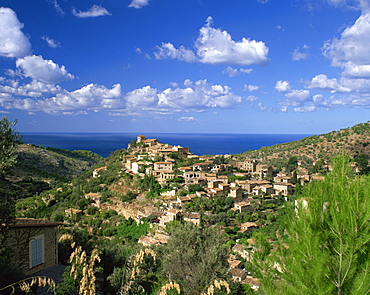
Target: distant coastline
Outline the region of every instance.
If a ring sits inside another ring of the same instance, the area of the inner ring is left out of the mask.
[[[168,143],[172,145],[180,145],[184,147],[189,147],[191,152],[198,155],[211,154],[233,154],[242,153],[248,150],[255,150],[265,146],[270,146],[282,143],[295,141],[312,135],[308,134],[229,134],[221,133],[217,134],[211,133],[183,133],[179,134],[171,133],[145,133],[146,138],[155,138],[164,143]],[[106,158],[112,152],[122,148],[126,149],[128,144],[132,139],[136,140],[138,133],[67,133],[23,132],[23,142],[41,146],[58,148],[72,150],[90,150]]]

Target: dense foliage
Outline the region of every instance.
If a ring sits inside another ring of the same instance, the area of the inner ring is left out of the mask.
[[[287,211],[285,223],[286,233],[278,239],[277,252],[271,252],[261,245],[260,249],[266,249],[256,254],[256,259],[261,267],[260,274],[263,281],[263,294],[366,294],[370,292],[370,279],[369,275],[370,257],[370,176],[355,177],[351,176],[348,157],[338,157],[333,160],[333,171],[321,182],[314,182],[304,187],[301,194]]]

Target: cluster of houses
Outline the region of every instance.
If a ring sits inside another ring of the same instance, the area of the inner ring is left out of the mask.
[[[165,210],[159,218],[161,227],[176,219],[181,212],[184,204],[191,202],[195,197],[212,199],[219,196],[231,197],[234,201],[234,210],[238,212],[250,211],[255,200],[254,196],[260,195],[269,198],[273,198],[290,195],[294,192],[293,175],[289,173],[280,172],[273,177],[273,182],[265,179],[272,176],[272,167],[261,164],[259,159],[247,159],[240,161],[233,159],[231,155],[224,155],[226,164],[216,160],[221,156],[200,156],[192,154],[187,147],[175,146],[161,143],[156,139],[148,139],[142,135],[137,137],[136,145],[130,144],[127,150],[131,152],[122,159],[126,169],[129,173],[138,175],[151,174],[160,184],[165,184],[176,178],[183,178],[182,183],[176,183],[178,189],[182,188],[187,189],[193,185],[200,185],[203,189],[187,196],[176,196],[176,189],[162,194],[172,200],[163,202]],[[301,168],[297,174],[296,181],[303,184],[313,179],[306,169]],[[177,166],[176,159],[192,159],[193,165],[181,167]],[[234,175],[236,180],[231,182],[226,174]],[[197,224],[200,221],[193,217],[191,221]]]
[[[144,135],[139,135],[135,143],[129,144],[128,149],[129,153],[123,157],[122,161],[127,173],[143,176],[147,174],[152,174],[159,183],[166,185],[174,179],[183,179],[175,182],[177,186],[162,194],[162,206],[159,212],[152,212],[159,227],[165,228],[168,223],[180,219],[199,225],[201,220],[200,214],[196,212],[187,212],[183,210],[186,204],[193,202],[194,198],[212,199],[216,197],[231,197],[233,201],[233,211],[238,212],[253,212],[260,204],[260,199],[273,199],[279,197],[285,197],[293,193],[295,185],[291,182],[304,184],[314,179],[305,169],[298,167],[298,172],[293,182],[293,175],[283,172],[273,175],[271,166],[261,165],[260,159],[246,159],[242,161],[236,160],[230,155],[221,156],[227,161],[219,161],[220,156],[200,156],[192,154],[187,147],[175,146],[161,143],[156,139],[147,139]],[[24,219],[11,226],[13,242],[27,227],[28,231],[27,246],[22,258],[30,274],[56,262],[56,239],[57,235],[56,230],[59,223],[30,220]],[[241,263],[238,256],[248,260],[251,250],[237,243],[229,260],[230,272],[235,280],[248,283],[258,288],[258,282],[251,278],[245,270],[241,269]],[[169,237],[162,231],[156,230],[154,235],[140,237],[139,242],[146,246],[164,244]],[[106,207],[101,201],[102,195],[92,192],[85,195],[85,199],[90,199],[92,204],[100,210]],[[177,193],[179,189],[188,189],[195,185],[203,189],[180,197]],[[248,222],[240,225],[240,232],[249,232],[258,227],[256,223]],[[83,211],[69,207],[65,212],[66,216],[74,217],[82,215]],[[102,170],[106,171],[107,167],[100,167],[93,171],[93,177],[99,177]],[[179,159],[191,164],[182,167],[178,165]],[[144,216],[138,216],[133,217],[139,223]],[[189,158],[193,161],[184,161]],[[230,179],[230,175],[236,176]],[[274,179],[271,181],[265,179]]]

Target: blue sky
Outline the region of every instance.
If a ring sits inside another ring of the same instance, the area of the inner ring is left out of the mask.
[[[370,92],[370,1],[330,0],[96,0],[0,0],[0,113],[11,120],[18,119],[17,129],[21,132],[124,132],[143,133],[147,132],[190,133],[196,132],[215,133],[286,133],[321,134],[369,121]]]

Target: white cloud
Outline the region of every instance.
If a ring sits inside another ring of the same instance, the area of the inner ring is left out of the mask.
[[[192,51],[182,46],[178,50],[172,43],[162,43],[162,45],[157,47],[158,51],[154,53],[156,59],[177,59],[189,62],[198,62],[216,65],[219,64],[231,64],[244,66],[252,64],[265,64],[268,60],[268,47],[261,41],[251,40],[244,38],[240,41],[234,41],[229,33],[220,29],[216,29],[212,27],[212,18],[208,17],[206,21],[206,25],[200,29],[200,33],[194,45],[196,50],[196,54]]]
[[[248,91],[250,92],[258,90],[260,87],[256,85],[244,85],[244,91]]]
[[[197,110],[207,108],[233,108],[241,103],[241,97],[234,94],[229,86],[213,85],[208,84],[206,80],[201,80],[194,82],[186,79],[184,83],[185,88],[167,89],[162,92],[159,97],[159,106],[170,107],[173,109],[188,109]]]
[[[156,59],[177,59],[181,61],[190,62],[195,62],[198,60],[197,58],[191,50],[189,50],[182,46],[178,49],[175,48],[173,44],[169,43],[162,43],[162,45],[161,46],[157,46],[158,52],[155,52],[154,55]]]
[[[307,90],[297,90],[295,89],[290,92],[285,94],[285,96],[289,99],[302,102],[307,101],[310,99],[310,92]]]
[[[6,81],[8,85],[0,85],[0,93],[5,93],[14,95],[18,96],[39,97],[43,95],[44,94],[55,94],[61,92],[62,90],[60,86],[52,84],[47,84],[34,80],[31,83],[23,85],[19,85],[19,82],[15,80],[10,80]]]
[[[267,109],[262,103],[258,103],[258,107],[259,107],[261,111],[263,111]]]
[[[208,84],[206,80],[201,80],[193,82],[188,79],[184,81],[184,88],[168,88],[162,91],[148,86],[143,87],[130,92],[124,95],[125,107],[125,112],[136,114],[144,114],[154,112],[165,114],[169,114],[174,112],[187,111],[201,111],[210,108],[235,108],[241,103],[242,99],[240,96],[234,94],[229,86],[225,86]]]
[[[317,107],[313,105],[311,105],[309,106],[298,107],[294,108],[295,113],[296,112],[312,112],[317,110]]]
[[[27,37],[22,33],[23,24],[19,22],[16,14],[11,8],[0,7],[0,56],[9,57],[23,57],[27,55],[31,52],[31,45]]]
[[[54,48],[60,47],[60,43],[53,39],[46,36],[42,36],[44,37],[40,37],[45,41],[46,41],[49,47]]]
[[[368,0],[326,0],[328,3],[336,7],[341,7],[349,9],[361,9],[365,10],[369,8],[369,4],[370,4]]]
[[[285,96],[287,99],[281,103],[282,105],[293,106],[300,106],[304,104],[304,103],[312,100],[312,98],[309,91],[307,90],[295,90],[295,89],[290,92],[286,93]]]
[[[350,89],[351,92],[360,93],[369,93],[370,91],[370,79],[362,78],[355,79],[346,77],[342,77],[340,80],[341,85],[343,85],[343,87]]]
[[[222,73],[223,74],[227,75],[231,77],[233,77],[242,74],[249,74],[254,71],[252,70],[254,69],[239,69],[233,68],[229,66],[223,70]]]
[[[309,51],[309,46],[308,46],[305,44],[302,49],[298,47],[298,48],[293,51],[292,56],[292,60],[295,61],[301,61],[299,60],[307,59],[309,56],[308,49]]]
[[[326,75],[322,74],[315,76],[311,81],[307,87],[309,89],[319,89],[331,92],[331,93],[340,92],[348,92],[352,91],[348,88],[344,87],[338,83],[337,79],[328,79]]]
[[[74,15],[79,18],[83,18],[96,17],[100,16],[111,15],[104,7],[96,5],[93,5],[91,8],[86,11],[78,11],[74,9],[72,11],[73,15]]]
[[[344,69],[342,74],[349,77],[370,77],[370,57],[369,53],[370,43],[370,12],[366,12],[357,19],[354,25],[346,28],[339,39],[335,38],[325,43],[323,48],[323,52],[325,56],[331,59],[333,66],[340,67]]]
[[[246,101],[250,102],[250,106],[253,107],[256,100],[257,101],[258,99],[259,98],[253,95],[251,95],[247,97],[246,100]]]
[[[64,10],[60,7],[59,3],[55,0],[48,0],[49,4],[50,2],[53,7],[54,7],[58,14],[63,15],[65,14]]]
[[[169,86],[173,88],[177,88],[179,86],[178,83],[174,82],[170,82],[169,85]]]
[[[280,80],[276,82],[275,89],[280,92],[286,92],[290,90],[291,88],[290,83],[289,85],[289,81],[283,80],[285,81],[281,80]]]
[[[71,92],[65,90],[58,86],[43,83],[35,80],[32,83],[21,86],[17,80],[8,80],[2,82],[9,85],[0,85],[0,107],[7,109],[19,109],[34,112],[41,111],[52,114],[79,114],[83,112],[110,110],[110,115],[123,116],[127,116],[131,115],[140,116],[148,116],[159,114],[166,115],[184,111],[189,111],[200,112],[212,108],[235,108],[242,102],[242,98],[232,92],[231,88],[225,85],[216,85],[208,84],[206,80],[201,80],[193,82],[189,80],[185,80],[183,87],[169,88],[162,91],[150,86],[146,86],[129,92],[124,95],[121,91],[121,84],[116,84],[110,89],[100,85],[90,84]]]
[[[178,121],[193,122],[197,121],[198,120],[193,118],[195,117],[190,116],[192,117],[182,117],[178,119]]]
[[[113,85],[112,89],[109,89],[104,86],[93,84],[92,83],[72,92],[64,91],[51,98],[45,100],[41,103],[39,103],[41,110],[46,112],[63,111],[72,111],[74,112],[90,110],[97,110],[112,109],[123,106],[121,99],[121,85],[119,84]]]
[[[134,8],[139,9],[149,4],[149,0],[132,0],[132,1],[128,7],[132,7]]]
[[[206,21],[206,25],[200,29],[200,34],[195,44],[197,51],[197,55],[199,56],[202,63],[217,64],[234,64],[239,65],[262,64],[266,63],[268,60],[267,56],[269,49],[263,42],[259,41],[251,40],[244,38],[238,42],[233,41],[229,32],[213,28],[212,25],[213,19],[209,16]]]
[[[343,75],[348,77],[357,78],[370,78],[370,64],[366,64],[362,65],[355,64],[351,62],[347,62],[346,64],[345,62],[344,68]]]
[[[24,76],[46,83],[54,84],[55,83],[59,83],[63,81],[68,80],[74,79],[74,76],[72,74],[68,73],[64,66],[60,66],[56,64],[51,60],[43,60],[42,56],[38,56],[32,55],[34,56],[25,56],[27,57],[17,59],[16,65],[22,72]]]

